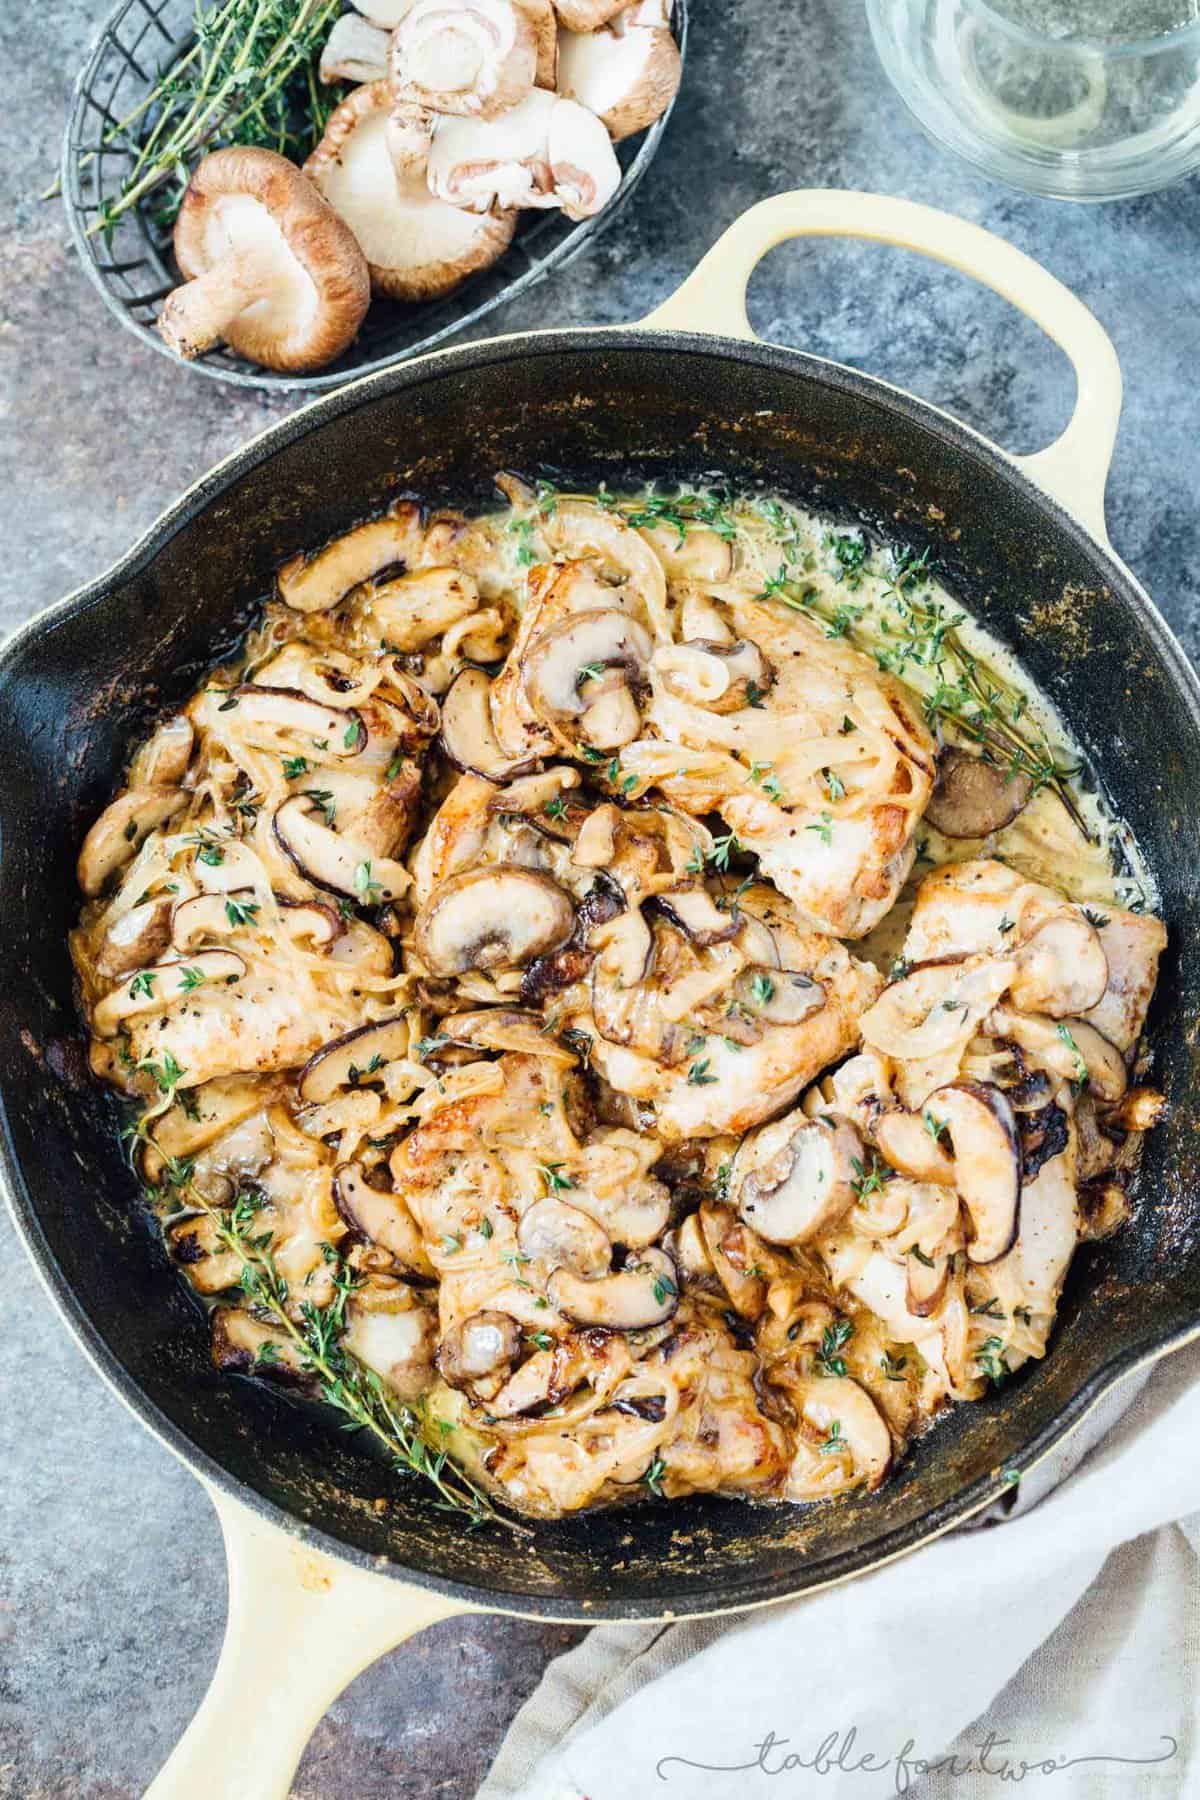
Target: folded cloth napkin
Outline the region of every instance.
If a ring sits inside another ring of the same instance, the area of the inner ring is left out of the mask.
[[[579,1647],[556,1661],[513,1725],[476,1800],[779,1800],[910,1795],[912,1800],[986,1800],[1015,1785],[1074,1800],[1180,1800],[1200,1792],[1200,1347],[1193,1345],[1119,1387],[1093,1418],[1080,1463],[1080,1433],[1070,1447],[1078,1467],[1063,1480],[1067,1461],[1033,1479],[1002,1524],[955,1534],[850,1583],[749,1614],[669,1625],[597,1627]]]

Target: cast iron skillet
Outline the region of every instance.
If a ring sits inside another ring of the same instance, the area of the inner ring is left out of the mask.
[[[1042,269],[986,233],[907,202],[815,193],[782,196],[747,213],[661,313],[638,328],[511,337],[438,354],[366,379],[299,412],[237,453],[177,503],[120,565],[18,634],[0,663],[0,915],[7,921],[9,977],[0,986],[0,1079],[4,1162],[18,1227],[61,1312],[93,1361],[144,1422],[214,1487],[339,1558],[441,1591],[445,1601],[561,1618],[636,1618],[752,1606],[831,1582],[893,1557],[980,1510],[1072,1428],[1122,1374],[1194,1336],[1200,1312],[1191,1028],[1200,1006],[1200,948],[1181,928],[1194,914],[1200,811],[1200,689],[1161,618],[1103,541],[1101,495],[1121,391],[1114,353],[1095,319]],[[541,1525],[529,1544],[492,1530],[472,1535],[432,1508],[420,1484],[398,1484],[354,1442],[256,1388],[212,1374],[206,1329],[139,1216],[107,1103],[83,1077],[65,937],[78,905],[72,867],[83,832],[116,781],[128,746],[158,709],[184,699],[217,646],[232,644],[285,557],[328,538],[406,489],[436,503],[483,505],[498,468],[545,472],[589,488],[719,474],[743,490],[760,485],[929,550],[978,617],[1013,645],[1077,732],[1110,799],[1150,855],[1173,931],[1152,1020],[1158,1072],[1173,1106],[1147,1144],[1135,1216],[1117,1237],[1076,1257],[1050,1354],[983,1403],[956,1409],[879,1492],[809,1511],[699,1500]],[[1000,450],[922,402],[834,364],[752,340],[742,304],[747,275],[770,244],[803,233],[838,233],[901,242],[969,270],[1028,310],[1071,354],[1080,377],[1077,413],[1063,439],[1027,467],[1093,526],[1079,523]],[[699,295],[722,336],[661,330],[702,320]]]

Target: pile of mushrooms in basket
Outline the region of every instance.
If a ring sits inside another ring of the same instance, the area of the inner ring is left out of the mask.
[[[622,176],[613,144],[649,126],[668,108],[680,80],[680,55],[670,29],[667,0],[357,0],[359,9],[336,18],[320,57],[320,81],[357,83],[330,115],[323,136],[301,169],[274,150],[240,144],[212,151],[194,168],[175,224],[175,253],[186,282],[170,295],[158,323],[165,340],[185,359],[202,354],[221,340],[263,367],[292,372],[317,368],[339,356],[357,335],[373,293],[408,302],[431,301],[497,260],[512,240],[521,209],[559,208],[573,221],[592,217],[614,196]]]

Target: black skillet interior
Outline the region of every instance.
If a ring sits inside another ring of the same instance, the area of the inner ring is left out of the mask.
[[[710,1610],[796,1593],[906,1548],[975,1507],[1086,1409],[1115,1372],[1184,1337],[1200,1318],[1196,1093],[1189,1036],[1200,1005],[1200,955],[1186,925],[1195,915],[1200,797],[1200,705],[1191,671],[1131,581],[988,447],[927,408],[865,379],[789,351],[634,333],[562,334],[466,349],[362,383],[289,420],[186,496],[138,555],[21,638],[0,667],[0,905],[8,926],[8,975],[0,987],[0,1085],[15,1211],[72,1325],[136,1409],[199,1468],[253,1503],[280,1510],[345,1555],[389,1559],[396,1571],[514,1610],[596,1618]],[[134,1184],[113,1140],[111,1109],[82,1076],[65,938],[78,906],[72,866],[82,833],[118,777],[127,747],[154,709],[185,697],[216,646],[230,643],[284,557],[320,542],[407,489],[437,503],[483,504],[497,468],[549,473],[586,487],[718,474],[742,488],[763,486],[932,551],[952,584],[1062,706],[1156,869],[1173,934],[1153,1021],[1159,1072],[1174,1102],[1168,1122],[1148,1140],[1135,1219],[1113,1240],[1077,1257],[1050,1356],[982,1404],[956,1409],[878,1494],[811,1511],[696,1500],[542,1526],[528,1545],[493,1530],[472,1535],[431,1507],[419,1484],[397,1483],[349,1439],[246,1383],[217,1379],[209,1368],[206,1330],[137,1213]]]

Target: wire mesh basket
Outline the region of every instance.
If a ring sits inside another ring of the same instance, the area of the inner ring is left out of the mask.
[[[115,317],[155,350],[178,361],[154,328],[162,303],[181,279],[173,257],[171,223],[162,221],[154,192],[123,214],[109,232],[99,230],[107,206],[118,197],[125,173],[138,150],[137,127],[122,126],[164,72],[172,68],[194,43],[194,0],[121,0],[108,18],[77,81],[63,145],[62,188],[71,236],[88,276]],[[623,172],[620,188],[597,216],[574,224],[558,211],[524,211],[512,244],[499,260],[441,299],[414,305],[375,297],[354,343],[337,360],[316,373],[301,375],[264,370],[222,345],[187,365],[206,377],[248,388],[322,390],[433,349],[551,274],[581,252],[624,209],[657,152],[671,108],[648,131],[615,146]],[[682,57],[686,55],[687,0],[674,0],[671,19]]]

